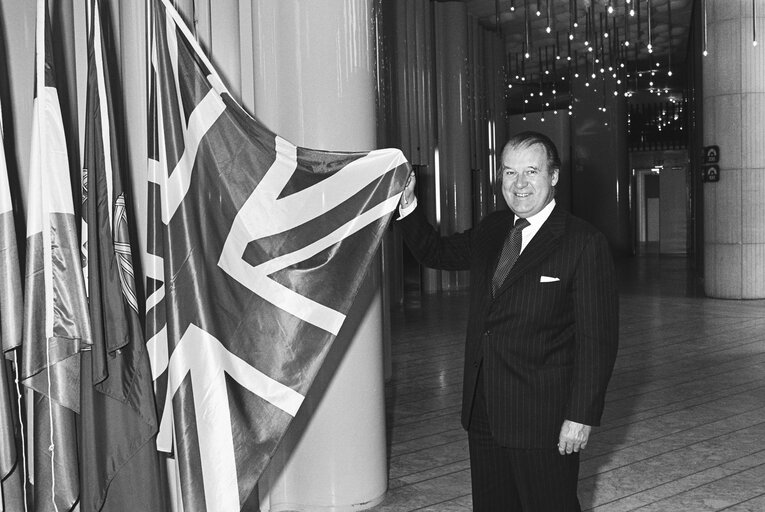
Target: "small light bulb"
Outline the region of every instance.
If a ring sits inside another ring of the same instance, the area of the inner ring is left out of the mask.
[[[551,32],[551,27],[549,26],[546,27],[546,31],[549,35]]]
[[[573,34],[569,34],[569,40],[573,40],[574,39],[574,35]]]
[[[631,8],[629,13],[630,15],[630,16],[634,17],[635,15],[635,10]]]
[[[707,50],[704,50],[702,54],[703,54],[704,57],[708,56],[708,54]]]

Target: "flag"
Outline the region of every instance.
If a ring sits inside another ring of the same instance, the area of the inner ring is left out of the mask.
[[[32,135],[28,190],[25,290],[23,324],[22,367],[23,383],[33,390],[34,440],[33,468],[34,482],[34,505],[37,512],[70,510],[78,500],[79,492],[75,415],[79,410],[80,350],[91,341],[84,281],[80,261],[64,126],[56,86],[56,78],[46,0],[37,0],[35,94],[33,106]]]
[[[168,1],[154,1],[151,100],[149,188],[149,230],[147,276],[147,339],[161,412],[158,446],[174,453],[178,463],[184,511],[240,511],[307,392],[346,316],[404,186],[410,168],[400,151],[391,149],[366,152],[329,152],[297,147],[275,134],[246,113],[229,95],[215,70]]]
[[[0,511],[13,512],[24,510],[24,496],[23,492],[24,472],[21,443],[19,388],[14,377],[18,362],[18,348],[21,344],[21,325],[23,301],[20,281],[21,277],[18,256],[15,223],[7,166],[4,149],[4,138],[2,122],[2,109],[0,105],[0,288],[2,292],[0,296]]]
[[[98,0],[92,0],[89,5],[88,70],[83,178],[83,224],[87,229],[87,282],[92,341],[91,350],[82,353],[80,462],[81,511],[165,511],[158,453],[154,442],[158,428],[150,368],[139,314],[128,220],[128,194],[123,182],[123,162],[112,101],[109,60]]]

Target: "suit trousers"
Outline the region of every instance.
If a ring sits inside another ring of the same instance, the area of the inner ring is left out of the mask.
[[[555,446],[550,449],[526,449],[502,447],[494,440],[489,425],[481,373],[479,373],[475,399],[468,432],[471,472],[473,512],[581,512],[577,494],[577,488],[579,468],[579,454],[561,455]]]

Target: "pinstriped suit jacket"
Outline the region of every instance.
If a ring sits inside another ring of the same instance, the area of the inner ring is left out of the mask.
[[[513,222],[513,213],[509,210],[491,214],[472,230],[441,238],[425,219],[420,208],[398,222],[403,229],[405,240],[415,256],[423,265],[446,270],[471,270],[470,307],[465,350],[462,416],[463,426],[468,429],[480,365],[490,424],[495,439],[504,446],[518,448],[555,448],[564,419],[593,426],[599,425],[607,386],[616,356],[618,340],[618,299],[613,261],[605,237],[593,227],[556,206],[548,219],[523,251],[495,297],[491,297],[491,279],[506,235]]]

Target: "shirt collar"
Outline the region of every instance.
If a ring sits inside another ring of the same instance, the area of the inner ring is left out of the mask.
[[[544,208],[537,213],[527,218],[529,222],[530,226],[534,227],[535,229],[539,229],[550,216],[556,204],[554,197]],[[514,221],[517,221],[518,217],[517,215],[514,215]]]

